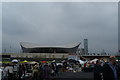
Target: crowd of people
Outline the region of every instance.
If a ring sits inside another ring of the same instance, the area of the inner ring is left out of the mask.
[[[99,60],[98,59],[94,68],[94,80],[120,80],[120,62],[117,62],[115,57],[113,56],[111,57],[110,57],[108,62],[102,62]]]
[[[65,60],[58,64],[55,60],[50,63],[36,63],[32,64],[26,63],[13,63],[3,64],[1,70],[2,68],[2,80],[52,80],[57,78],[57,76],[58,76],[63,72],[82,72],[80,71],[88,72],[86,71],[90,72],[94,72],[94,80],[119,80],[120,78],[120,62],[116,62],[116,58],[114,57],[110,57],[109,60],[109,62],[105,62],[101,60],[98,60],[94,63],[93,61],[92,63],[86,62],[83,64],[82,64],[78,61],[73,60],[65,61]]]
[[[33,80],[48,80],[48,79],[53,77],[56,76],[56,75],[58,71],[58,67],[60,66],[57,66],[55,62],[53,62],[49,64],[47,63],[43,63],[45,64],[39,63],[32,64],[24,63],[20,64],[16,63],[12,63],[4,64],[2,70],[3,70],[2,73],[3,71],[2,76],[2,80],[28,80],[26,79]]]
[[[37,63],[33,64],[25,63],[15,63],[17,62],[13,63],[8,63],[3,65],[2,68],[2,80],[49,80],[57,78],[55,77],[57,76],[63,72],[69,72],[67,71],[72,72],[76,72],[81,71],[80,68],[81,70],[81,66],[79,62],[75,62],[73,65],[73,63],[71,64],[67,61],[63,60],[65,61],[61,61],[61,63],[57,64],[54,59],[51,63]]]

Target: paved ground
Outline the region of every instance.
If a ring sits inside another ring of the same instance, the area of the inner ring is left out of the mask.
[[[67,72],[59,74],[58,78],[61,80],[65,79],[64,80],[66,79],[73,80],[93,80],[93,72],[80,72],[76,73],[70,72]]]

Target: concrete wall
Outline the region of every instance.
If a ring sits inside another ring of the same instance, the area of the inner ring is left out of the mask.
[[[60,54],[56,53],[5,53],[1,55],[9,55],[13,58],[15,57],[22,58],[20,57],[25,58],[68,58],[68,54],[64,53],[61,54],[60,52]]]

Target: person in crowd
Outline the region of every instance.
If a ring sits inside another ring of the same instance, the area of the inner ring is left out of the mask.
[[[26,72],[26,68],[25,64],[22,64],[22,66],[23,76],[25,76]]]
[[[63,64],[63,72],[66,72],[67,70],[67,65],[68,67],[67,62],[68,61],[64,61]]]
[[[52,70],[49,66],[48,64],[45,64],[42,70],[42,76],[43,80],[50,80],[50,75],[52,71]]]
[[[83,71],[85,71],[86,73],[87,63],[86,61],[84,64]]]
[[[54,77],[55,75],[55,70],[57,70],[53,68],[56,68],[54,64],[52,63],[48,66],[52,69],[51,74],[51,76]]]
[[[101,64],[102,68],[103,66],[105,63],[105,62],[102,58],[101,60]]]
[[[22,74],[24,74],[24,70],[23,69],[22,64],[20,64],[18,70],[18,79],[21,80]]]
[[[42,65],[43,64],[39,63],[39,68],[38,69],[39,71],[38,72],[39,80],[43,79],[42,78]]]
[[[13,68],[12,64],[8,64],[5,68],[5,72],[6,71],[8,76],[8,80],[13,80]]]
[[[72,66],[69,66],[68,70],[71,72],[73,72],[73,70]]]
[[[102,74],[101,76],[102,70],[102,68],[100,60],[97,60],[94,68],[94,80],[102,80]]]
[[[33,80],[38,80],[39,76],[38,78],[39,68],[39,67],[37,63],[35,63],[32,70],[33,72]]]
[[[7,66],[7,64],[3,65],[2,71],[3,69],[2,74],[2,80],[7,80],[8,74],[6,73],[9,73],[5,70]]]
[[[75,71],[78,72],[79,72],[80,67],[79,62],[76,62],[75,67]]]
[[[103,80],[118,80],[118,71],[116,65],[116,58],[114,57],[110,57],[109,60],[109,62],[104,65],[103,66],[103,70],[102,68],[103,74]]]
[[[62,70],[61,71],[62,67],[62,64],[58,64],[60,65],[57,65],[58,73],[58,75],[61,74]]]
[[[52,75],[55,76],[58,74],[58,67],[54,59],[52,63],[51,62],[51,67],[53,71]]]
[[[13,63],[13,71],[14,79],[17,79],[18,75],[18,64],[17,63]]]

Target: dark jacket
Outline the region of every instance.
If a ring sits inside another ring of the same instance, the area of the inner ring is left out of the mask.
[[[102,80],[102,76],[101,75],[102,71],[102,67],[99,65],[100,66],[95,65],[94,72],[94,80]]]
[[[105,64],[103,67],[102,71],[103,73],[103,79],[106,80],[116,80],[114,78],[114,74],[112,68],[108,65],[110,64]],[[117,75],[118,73],[117,69],[116,67]]]

